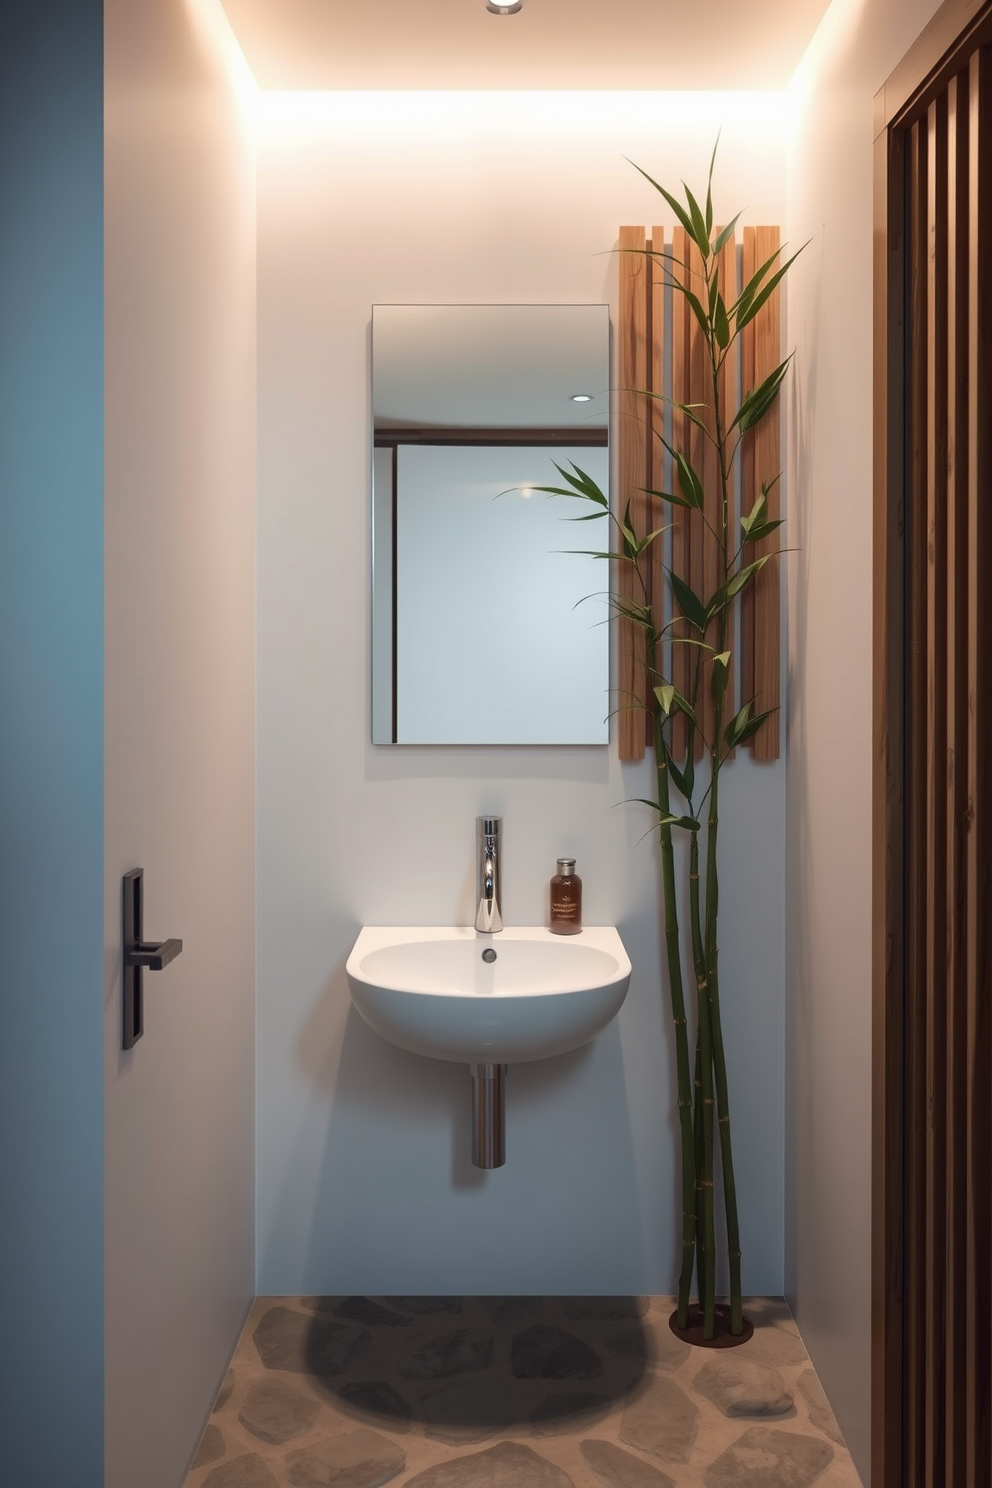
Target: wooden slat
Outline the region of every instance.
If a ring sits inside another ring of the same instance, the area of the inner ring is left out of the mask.
[[[947,957],[946,914],[947,636],[947,274],[946,232],[947,212],[947,101],[945,96],[933,101],[926,120],[926,402],[927,406],[925,532],[926,584],[926,851],[924,859],[927,943],[925,964],[927,1125],[926,1182],[926,1454],[924,1466],[925,1488],[943,1488],[945,1456],[945,1299],[946,1253]]]
[[[666,390],[665,365],[665,310],[667,270],[661,256],[665,251],[665,228],[653,225],[651,232],[652,253],[659,256],[652,259],[651,329],[649,355],[650,385],[651,391],[664,395]],[[652,489],[659,491],[666,490],[666,454],[662,438],[665,432],[665,403],[658,398],[651,402],[650,414],[652,434],[650,452],[649,483]],[[658,538],[650,550],[650,590],[656,626],[666,620],[666,600],[667,578],[665,571],[666,556],[664,538]],[[658,500],[650,505],[652,527],[663,526],[671,509]],[[652,717],[648,715],[648,727],[650,731]]]
[[[689,561],[688,580],[697,597],[707,599],[707,585],[712,569],[712,545],[701,513],[694,510],[688,513],[689,539]],[[695,316],[690,312],[687,316],[688,403],[709,405],[713,399],[708,382],[704,337]],[[703,482],[707,514],[712,520],[712,464],[710,443],[696,423],[689,423],[685,435],[691,464]],[[699,689],[700,696],[697,700],[697,716],[701,724],[695,735],[695,758],[701,759],[704,751],[704,736],[711,737],[713,721],[712,695],[708,686]],[[686,249],[687,286],[699,298],[703,282],[701,255],[690,239]],[[693,647],[687,649],[690,679],[690,697],[695,690],[700,650]],[[696,409],[697,418],[701,417],[701,410]]]
[[[748,599],[752,678],[756,712],[780,706],[780,580],[778,560],[772,560],[756,577]],[[744,442],[752,444],[750,472],[755,497],[763,484],[769,485],[768,518],[778,518],[781,506],[781,398]],[[750,349],[745,351],[754,381],[744,380],[745,393],[771,373],[781,360],[781,329],[780,292],[776,291],[745,331],[745,340],[750,342]],[[771,760],[779,758],[781,719],[777,711],[750,740],[754,759]],[[753,228],[753,272],[780,246],[781,238],[778,227]],[[777,549],[780,544],[777,534],[756,547],[755,556]],[[745,228],[745,278],[749,277],[747,247],[749,230]]]
[[[989,929],[992,880],[992,717],[988,672],[992,659],[992,591],[988,568],[992,547],[992,525],[989,508],[992,477],[992,428],[988,411],[992,387],[992,52],[985,46],[971,56],[969,74],[969,352],[968,387],[969,460],[968,499],[968,768],[967,919],[966,948],[968,1076],[968,1160],[965,1371],[965,1482],[984,1485],[992,1481],[992,1204],[992,1026]]]
[[[645,388],[647,371],[647,284],[646,261],[641,250],[645,249],[646,237],[644,227],[620,227],[619,280],[620,321],[619,332],[619,514],[629,507],[635,524],[643,532],[645,521],[645,500],[640,489],[647,484],[647,437],[643,398],[635,390]],[[644,754],[644,716],[638,704],[644,697],[644,637],[641,628],[622,618],[618,621],[619,647],[619,758],[626,761],[640,760]],[[638,599],[636,582],[627,565],[618,566],[617,585],[621,598]]]
[[[949,1485],[965,1481],[965,1393],[964,1365],[965,1310],[961,1304],[966,1279],[967,1105],[967,1036],[966,999],[959,993],[965,973],[965,899],[968,709],[967,705],[968,293],[968,111],[967,72],[953,79],[948,91],[947,327],[948,439],[947,477],[946,738],[947,761],[945,886],[947,947],[947,1079],[945,1247],[945,1482]]]
[[[740,615],[741,645],[740,674],[742,702],[755,696],[754,591],[750,586],[742,596]],[[741,510],[745,515],[752,509],[759,487],[757,477],[754,440],[746,436],[741,447]],[[741,337],[741,396],[756,385],[755,348],[755,329],[752,321],[744,330]],[[748,284],[759,266],[756,231],[753,227],[745,227],[743,233],[742,260],[742,283]]]
[[[725,433],[729,422],[737,408],[739,394],[738,357],[731,356],[724,362],[719,381],[721,425]],[[721,291],[725,302],[729,307],[738,295],[738,260],[736,234],[723,247],[719,261],[719,276]],[[734,473],[732,467],[728,475],[727,496],[728,506],[727,519],[730,536],[730,552],[734,550],[739,532]],[[735,679],[739,664],[739,657],[733,653],[724,700],[724,722],[735,716],[736,708],[736,694]],[[726,646],[735,654],[737,649],[734,635],[729,633]],[[731,751],[729,757],[733,758],[736,751]]]
[[[925,626],[927,591],[926,543],[927,413],[927,256],[926,252],[927,154],[923,125],[919,123],[909,132],[909,270],[910,358],[909,375],[908,512],[907,516],[909,649],[907,658],[908,818],[907,864],[908,880],[907,914],[906,1297],[906,1338],[905,1355],[907,1410],[906,1488],[924,1488],[926,1436],[926,1170],[927,1154],[926,1087],[926,815],[927,795],[926,758],[927,718]]]
[[[672,330],[672,358],[671,397],[677,403],[690,403],[688,308],[683,295],[674,289],[671,298]],[[687,513],[683,508],[673,507],[671,512],[672,532],[672,568],[680,577],[689,578],[691,531]],[[672,682],[686,697],[691,690],[690,655],[693,648],[675,643],[672,648]],[[673,278],[682,283],[681,265],[686,261],[686,232],[679,226],[674,229],[672,242]],[[684,758],[687,745],[687,724],[683,715],[677,714],[672,726],[671,746],[674,757],[679,760]],[[672,446],[678,450],[686,450],[688,423],[684,416],[673,406],[672,415]],[[673,627],[673,636],[677,637],[683,631]]]

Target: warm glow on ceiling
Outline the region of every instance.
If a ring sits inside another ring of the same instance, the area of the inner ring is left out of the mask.
[[[268,90],[570,90],[777,89],[785,87],[828,5],[828,0],[711,0],[694,5],[668,0],[528,0],[509,23],[495,20],[483,0],[380,0],[358,6],[338,0],[224,0],[225,7],[260,88]]]

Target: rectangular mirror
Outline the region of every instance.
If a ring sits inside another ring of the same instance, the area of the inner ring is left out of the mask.
[[[373,557],[372,742],[410,744],[607,744],[609,687],[608,565],[575,551],[609,545],[605,522],[577,525],[571,520],[592,508],[534,491],[537,486],[563,484],[554,466],[575,463],[609,492],[609,314],[607,305],[504,306],[374,306],[372,319],[373,445],[372,553]]]

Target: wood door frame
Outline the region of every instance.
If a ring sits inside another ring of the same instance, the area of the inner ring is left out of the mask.
[[[903,1386],[906,1065],[904,999],[906,966],[905,781],[904,722],[906,717],[905,580],[905,387],[904,127],[920,116],[961,65],[961,55],[992,39],[992,0],[946,0],[875,97],[873,232],[873,482],[874,490],[872,900],[873,921],[872,1268],[872,1481],[875,1488],[901,1488],[908,1427]]]

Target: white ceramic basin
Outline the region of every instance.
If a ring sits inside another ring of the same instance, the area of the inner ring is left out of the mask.
[[[365,927],[361,932],[345,966],[353,1003],[365,1021],[384,1039],[412,1052],[439,1059],[472,1063],[519,1063],[556,1055],[584,1045],[612,1020],[624,1002],[632,967],[614,927],[591,927],[566,938],[539,927],[508,928],[489,936],[468,928],[426,927]],[[482,959],[486,950],[497,953],[494,962]]]

